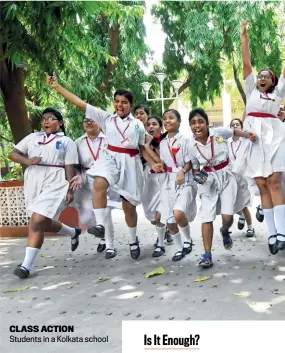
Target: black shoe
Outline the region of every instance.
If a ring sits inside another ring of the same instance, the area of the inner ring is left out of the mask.
[[[136,242],[128,245],[131,247],[132,246],[137,246],[137,248],[132,250],[130,247],[130,252],[132,259],[138,259],[140,255],[140,250],[138,238],[136,238]]]
[[[173,242],[173,238],[167,229],[165,233],[165,238],[164,239],[166,240],[167,244],[171,244]]]
[[[271,254],[276,255],[278,253],[277,242],[278,242],[277,237],[276,235],[273,235],[269,237],[268,240],[268,244],[269,250]],[[270,244],[269,242],[269,238],[270,240],[271,238],[275,238],[276,240],[277,241],[273,244]]]
[[[24,266],[18,265],[15,269],[13,273],[20,278],[23,279],[28,277],[30,273],[29,270],[27,270]]]
[[[176,262],[181,260],[181,259],[185,257],[185,254],[184,256],[183,250],[181,251],[177,251],[172,258],[172,261]]]
[[[276,247],[277,251],[282,250],[284,250],[285,248],[285,240],[278,240],[278,239],[277,237],[276,245]],[[285,235],[281,234],[277,234],[277,236],[276,237],[280,236],[285,237]]]
[[[117,254],[116,249],[107,249],[105,254],[105,258],[108,259],[114,258],[116,255]]]
[[[184,255],[184,256],[189,254],[193,251],[192,250],[193,243],[191,242],[192,243],[188,242],[184,242],[184,244],[188,244],[191,246],[185,247],[183,246],[182,252]]]
[[[239,230],[242,230],[244,228],[245,224],[245,218],[241,217],[240,216],[238,222],[237,226]]]
[[[81,234],[82,230],[80,228],[76,227],[75,228],[75,236],[71,238],[71,251],[75,251],[77,248],[79,244],[79,235]]]
[[[262,210],[261,206],[260,204],[257,208],[256,214],[256,218],[259,222],[263,222],[264,218],[264,214],[263,216],[260,212],[260,210]]]
[[[246,233],[246,237],[248,238],[253,237],[255,236],[255,232],[254,228],[252,229],[248,229]]]
[[[101,253],[106,250],[106,243],[99,243],[97,247],[97,252]],[[105,240],[104,237],[102,240],[106,241]]]
[[[87,229],[88,233],[89,233],[101,239],[103,239],[105,236],[105,228],[104,226],[99,224],[99,225],[94,226]]]
[[[160,246],[156,246],[156,248],[152,254],[152,257],[158,257],[162,256],[165,252],[165,247]]]

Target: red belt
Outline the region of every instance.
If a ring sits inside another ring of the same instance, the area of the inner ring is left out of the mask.
[[[229,163],[229,157],[227,160],[217,165],[213,166],[211,167],[213,168],[211,168],[207,166],[206,166],[202,169],[205,169],[203,170],[207,172],[211,172],[213,171],[212,169],[216,170],[215,171],[225,168]]]
[[[46,164],[36,164],[34,165],[38,166],[53,167],[64,168],[65,166],[64,165],[60,165]]]
[[[156,173],[152,168],[150,171],[150,173],[155,174],[157,174],[166,173],[161,171],[157,173]]]
[[[81,170],[82,169],[86,171],[90,169],[91,168],[88,168],[81,166]]]
[[[258,112],[251,112],[247,114],[247,116],[251,116],[261,118],[277,118],[276,116],[268,113]]]
[[[165,171],[166,169],[166,172],[172,173],[173,172],[178,172],[177,170],[175,171],[173,171],[173,168],[171,167],[166,167]],[[181,167],[180,171],[182,169]]]
[[[132,157],[133,157],[139,154],[141,152],[137,149],[121,148],[122,147],[113,146],[108,144],[108,145],[107,149],[114,152],[129,154],[131,158]]]

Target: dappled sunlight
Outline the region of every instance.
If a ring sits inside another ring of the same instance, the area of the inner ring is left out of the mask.
[[[278,271],[283,272],[285,272],[285,267],[283,266],[278,266]]]
[[[61,283],[48,286],[42,288],[42,290],[51,290],[59,288],[59,287],[64,285],[74,283],[72,282],[63,282]]]
[[[40,269],[38,269],[34,272],[38,272],[49,269],[53,269],[55,267],[53,266],[47,266]]]
[[[272,277],[277,281],[281,282],[285,281],[285,275],[279,275]]]
[[[168,286],[164,285],[165,286],[161,286],[156,288],[158,292],[159,291],[166,291],[168,288]]]
[[[0,266],[11,265],[13,264],[13,261],[7,261],[3,262],[0,262]]]
[[[230,280],[231,283],[236,284],[240,284],[244,281],[243,280],[242,278],[237,278],[239,279],[234,279]]]
[[[129,285],[126,285],[121,287],[120,286],[119,290],[124,290],[122,291],[128,290],[132,290],[137,289],[133,286]]]
[[[9,253],[10,252],[10,248],[6,247],[7,248],[2,248],[0,251],[0,255],[4,255]]]
[[[268,302],[247,302],[248,306],[254,311],[258,313],[263,313],[270,314],[272,313],[269,309],[273,307],[275,305],[285,302],[285,296],[279,296]]]
[[[112,277],[111,280],[111,282],[116,282],[116,283],[120,281],[127,281],[127,280],[121,277]]]
[[[225,277],[229,276],[229,273],[215,273],[217,274],[213,274],[213,278],[214,277],[218,278]]]
[[[234,266],[231,268],[236,269],[240,269],[240,266]]]
[[[144,292],[143,291],[139,291],[137,292],[125,293],[114,297],[112,298],[121,299],[132,299],[140,297],[144,295]]]
[[[115,289],[106,289],[106,290],[96,293],[96,296],[99,297],[103,297],[107,294],[115,291]]]
[[[162,299],[171,299],[177,296],[180,293],[177,291],[169,291],[161,293],[162,297]]]

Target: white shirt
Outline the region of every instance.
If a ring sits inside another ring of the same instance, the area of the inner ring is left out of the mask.
[[[41,132],[32,133],[27,136],[16,145],[15,148],[24,154],[28,156],[28,158],[35,157],[41,157],[42,159],[39,164],[64,165],[78,164],[78,158],[77,147],[75,142],[61,132],[55,134],[51,134],[48,138],[45,132],[41,131]],[[45,142],[45,145],[40,143]]]
[[[133,117],[131,113],[124,119],[120,118],[117,114],[111,115],[107,112],[88,104],[87,103],[86,112],[86,118],[92,120],[99,125],[106,135],[109,144],[116,147],[125,148],[138,149],[139,146],[145,146],[145,130],[144,126],[141,121]],[[122,144],[122,141],[127,138],[129,139],[129,143],[127,146]]]
[[[107,148],[108,142],[106,137],[101,131],[95,140],[91,140],[86,133],[77,139],[76,139],[75,143],[76,143],[78,149],[79,161],[80,165],[85,168],[90,168],[94,162],[94,158],[91,153],[89,147],[90,146],[94,156],[95,156],[96,160],[102,158],[102,155]],[[88,145],[89,142],[89,146]]]
[[[229,156],[228,144],[226,140],[233,136],[233,130],[229,128],[218,127],[220,128],[209,129],[209,135],[207,141],[205,145],[195,139],[190,141],[190,151],[192,164],[194,169],[199,169],[199,167],[209,166],[209,160],[211,163],[211,165],[217,165],[227,160]],[[213,157],[212,159],[211,140],[212,135],[213,137]]]

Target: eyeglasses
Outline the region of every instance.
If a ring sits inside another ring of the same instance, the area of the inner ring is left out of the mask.
[[[46,118],[43,117],[39,120],[42,122],[48,122],[57,121],[59,120],[55,117],[51,116]]]
[[[258,75],[257,78],[259,80],[269,80],[273,78],[269,75]]]
[[[89,119],[83,119],[83,123],[87,123],[85,124],[89,123],[93,124],[95,122],[93,120]]]
[[[262,99],[270,101],[274,101],[275,103],[275,99],[272,99],[267,96],[268,95],[264,96],[260,93],[260,99]]]

